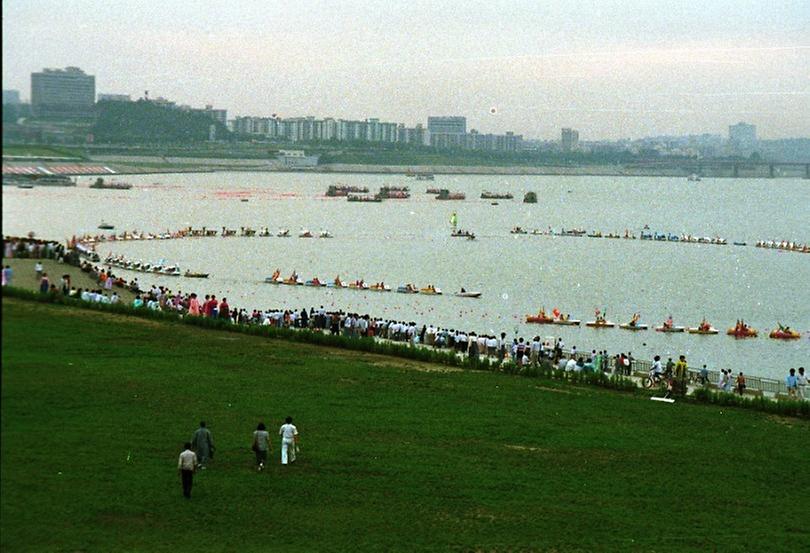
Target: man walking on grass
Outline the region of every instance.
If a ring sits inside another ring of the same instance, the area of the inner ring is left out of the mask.
[[[181,477],[181,479],[183,490],[183,494],[186,499],[190,499],[193,480],[193,475],[197,467],[197,459],[196,455],[191,449],[191,443],[187,441],[184,445],[184,450],[180,455],[178,461],[178,472]]]
[[[285,420],[285,424],[280,427],[279,434],[282,438],[281,455],[281,464],[286,465],[295,461],[298,438],[298,433],[297,428],[292,424],[293,418],[288,416]]]
[[[210,430],[207,429],[205,421],[201,421],[198,429],[194,432],[191,443],[192,444],[192,448],[196,453],[200,468],[204,470],[209,459],[213,459],[214,449],[212,437]]]

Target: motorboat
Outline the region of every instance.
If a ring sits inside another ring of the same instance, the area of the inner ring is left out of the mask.
[[[115,226],[109,223],[103,222],[97,226],[99,227],[97,228],[104,230],[111,230],[115,228]]]
[[[456,294],[453,295],[457,297],[472,298],[478,298],[483,294],[480,292],[475,292],[462,291],[454,293]]]
[[[183,274],[184,277],[189,278],[208,278],[209,274],[210,273],[204,273],[192,272],[188,270]]]

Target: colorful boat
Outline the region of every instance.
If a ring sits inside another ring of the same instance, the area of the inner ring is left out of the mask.
[[[673,326],[661,325],[663,326],[655,327],[655,331],[659,332],[668,333],[682,333],[686,331],[685,327],[681,326]]]
[[[801,336],[799,332],[788,328],[789,329],[775,329],[770,332],[769,335],[770,338],[775,339],[786,340],[799,339]]]
[[[543,324],[551,324],[556,320],[551,317],[546,316],[543,314],[536,315],[526,315],[526,323]]]
[[[397,292],[400,293],[419,293],[419,289],[414,286],[415,285],[409,284],[405,284],[407,285],[402,285],[397,288]]]
[[[442,295],[442,291],[434,286],[430,285],[421,289],[420,288],[419,293],[427,295]]]
[[[736,327],[734,328],[729,328],[726,334],[730,336],[734,336],[736,338],[749,338],[758,336],[758,330],[748,327]]]

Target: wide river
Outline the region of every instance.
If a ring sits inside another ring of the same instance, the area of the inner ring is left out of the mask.
[[[3,188],[3,233],[61,239],[87,232],[95,233],[102,220],[122,230],[163,231],[187,227],[249,227],[290,228],[293,238],[207,238],[103,244],[97,251],[103,256],[110,252],[145,261],[165,260],[184,269],[211,273],[206,281],[119,271],[145,285],[156,283],[183,290],[227,296],[232,306],[251,308],[323,306],[488,333],[559,336],[580,350],[630,351],[636,357],[687,355],[690,365],[729,369],[781,379],[789,367],[807,366],[810,356],[810,255],[752,247],[760,239],[784,239],[810,243],[810,181],[798,179],[706,179],[697,183],[678,178],[526,176],[437,176],[435,181],[416,181],[403,175],[355,175],[235,172],[128,176],[135,188],[125,191],[87,189],[92,179],[80,179],[78,188]],[[718,337],[525,324],[525,316],[541,308],[557,308],[584,322],[592,320],[595,308],[605,309],[609,320],[625,323],[637,310],[651,329],[671,314],[676,325],[696,326],[704,316],[722,332]],[[286,278],[294,269],[305,279],[364,279],[369,282],[433,284],[446,292],[442,297],[269,285],[262,282],[277,267]],[[511,228],[576,228],[639,234],[645,223],[651,230],[727,238],[729,246],[664,242],[509,234]],[[349,203],[345,199],[323,197],[329,184],[365,185],[373,192],[383,185],[410,186],[412,198],[378,203]],[[761,332],[757,339],[737,340],[724,334],[741,317]],[[802,331],[802,339],[790,342],[768,339],[767,334],[779,321]],[[428,186],[466,192],[465,201],[438,201],[424,192]],[[455,210],[459,227],[476,233],[475,241],[450,237],[450,216]],[[493,203],[478,198],[483,190],[513,193],[516,199]],[[331,231],[333,239],[303,239],[296,236],[302,228]],[[461,299],[448,294],[461,288],[483,292],[480,299]],[[523,194],[530,189],[538,193],[538,204],[522,204]],[[733,246],[732,241],[746,241],[749,246]]]

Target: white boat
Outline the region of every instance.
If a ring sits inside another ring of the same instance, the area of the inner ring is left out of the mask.
[[[483,294],[480,292],[471,292],[463,291],[461,292],[457,292],[453,295],[457,297],[472,298],[478,298]]]

